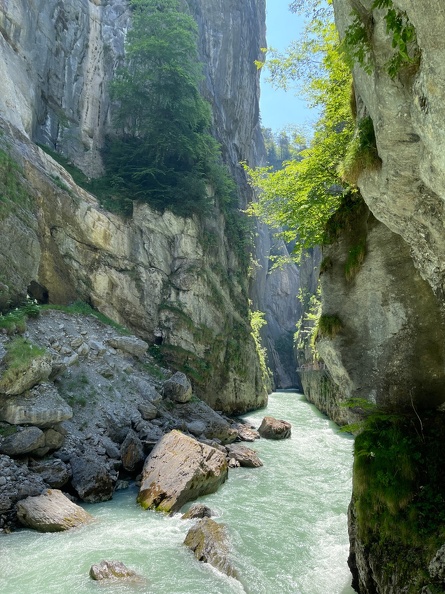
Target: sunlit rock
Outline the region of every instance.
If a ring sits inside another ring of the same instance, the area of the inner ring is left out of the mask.
[[[96,581],[119,579],[141,579],[136,572],[125,566],[122,562],[113,560],[112,561],[102,560],[100,563],[92,565],[89,572],[89,576]]]
[[[229,459],[233,459],[237,461],[241,467],[246,467],[255,468],[263,466],[262,462],[255,451],[241,444],[231,444],[226,447],[228,454]]]
[[[258,430],[259,434],[264,438],[269,439],[274,439],[276,440],[290,438],[291,436],[291,424],[287,422],[282,420],[278,420],[269,416],[265,416]]]
[[[154,508],[160,511],[169,512],[176,512],[187,502],[200,496],[215,492],[227,478],[228,470],[226,459],[223,453],[175,430],[164,436],[156,446],[147,459],[145,463],[142,475],[142,481],[137,501],[145,508]]]
[[[92,516],[80,507],[68,499],[61,491],[53,489],[49,489],[41,495],[34,497],[29,497],[17,503],[17,516],[21,523],[26,526],[41,532],[58,532],[89,523],[93,520]]]

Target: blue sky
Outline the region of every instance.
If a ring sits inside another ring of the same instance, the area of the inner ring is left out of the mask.
[[[294,126],[301,126],[313,118],[304,101],[295,96],[294,91],[285,92],[281,90],[276,90],[266,81],[268,72],[264,71],[261,78],[261,96],[260,105],[262,125],[267,128],[272,128],[276,133],[289,125]],[[289,7],[290,0],[267,0],[267,45],[283,52],[293,39],[297,38],[303,27],[304,18],[290,12]]]

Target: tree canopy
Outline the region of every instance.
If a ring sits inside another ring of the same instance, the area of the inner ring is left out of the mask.
[[[131,0],[132,26],[127,35],[124,62],[117,72],[111,86],[113,105],[115,133],[109,136],[104,157],[107,173],[116,191],[128,198],[150,202],[156,208],[170,208],[183,215],[205,210],[208,204],[206,183],[215,184],[224,194],[228,187],[221,170],[219,146],[210,133],[211,108],[201,95],[199,87],[203,77],[197,49],[198,31],[194,19],[183,11],[179,0]]]
[[[346,155],[347,149],[354,136],[355,124],[350,108],[351,90],[351,74],[343,56],[338,36],[331,17],[325,11],[315,14],[308,26],[304,38],[292,44],[286,55],[282,56],[274,52],[267,62],[272,81],[279,86],[289,87],[292,83],[299,84],[311,104],[320,108],[321,114],[315,127],[313,137],[308,147],[299,153],[299,158],[285,162],[283,169],[275,172],[270,168],[248,169],[252,184],[261,190],[258,203],[252,205],[252,212],[262,218],[273,227],[287,229],[284,233],[285,239],[293,239],[297,236],[297,251],[322,243],[327,221],[340,205],[343,195],[351,191],[351,185],[341,180],[339,168]]]

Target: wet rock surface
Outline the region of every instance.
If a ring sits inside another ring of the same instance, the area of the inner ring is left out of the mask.
[[[187,512],[184,513],[181,517],[181,519],[197,519],[206,517],[210,517],[213,515],[215,515],[209,507],[203,504],[198,503],[192,505]]]
[[[228,542],[226,529],[224,525],[220,524],[209,518],[202,518],[189,530],[184,541],[185,545],[192,550],[195,556],[199,561],[210,564],[223,573],[231,577],[238,578],[239,576],[230,559],[230,548]]]
[[[114,560],[110,561],[106,560],[102,560],[100,563],[92,565],[89,572],[89,576],[95,581],[123,579],[141,579],[136,572],[126,567],[124,563]]]
[[[231,444],[226,447],[228,454],[229,461],[234,460],[242,467],[256,468],[263,466],[262,462],[255,451],[241,444]]]
[[[272,439],[277,440],[291,438],[291,424],[285,421],[276,419],[274,417],[266,416],[263,420],[258,430],[260,436],[266,439]]]

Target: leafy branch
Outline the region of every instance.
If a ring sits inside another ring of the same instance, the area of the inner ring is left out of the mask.
[[[416,32],[406,13],[395,8],[392,0],[373,0],[368,18],[364,20],[362,16],[355,12],[352,24],[347,28],[343,42],[344,51],[350,63],[358,63],[369,75],[373,71],[374,65],[372,57],[372,11],[379,9],[387,9],[384,18],[386,25],[386,32],[391,38],[391,44],[395,53],[385,65],[385,69],[391,78],[395,78],[402,67],[414,64],[419,60],[419,51],[416,44]]]

